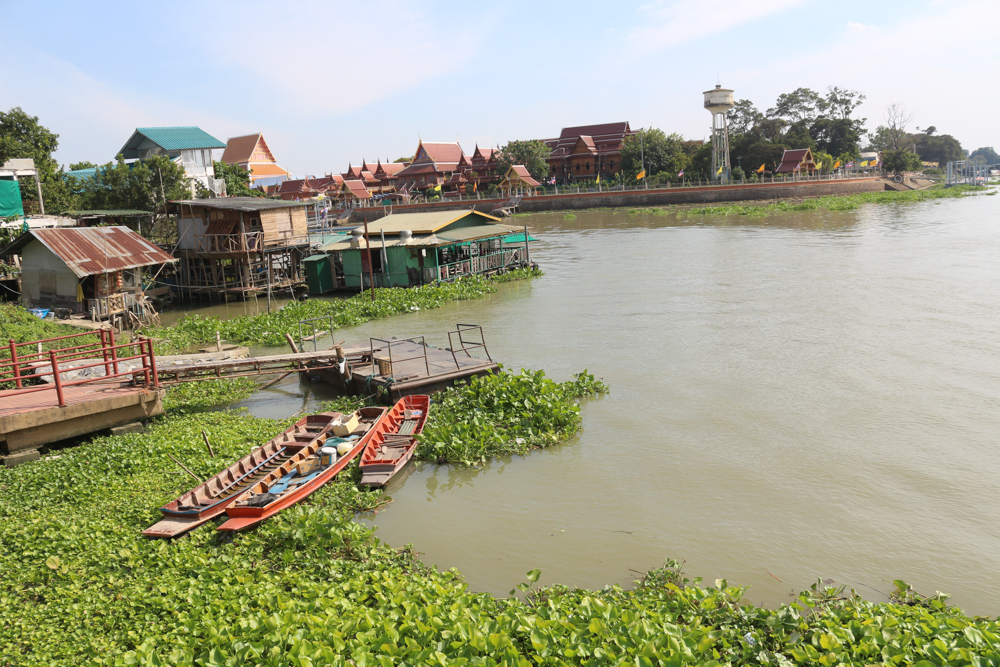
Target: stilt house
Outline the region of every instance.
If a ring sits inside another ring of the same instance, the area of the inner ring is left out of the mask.
[[[309,246],[305,203],[246,197],[173,201],[166,209],[178,217],[178,251],[181,263],[178,281],[182,294],[217,294],[245,296],[271,290],[276,291],[287,290],[303,282],[300,263]]]

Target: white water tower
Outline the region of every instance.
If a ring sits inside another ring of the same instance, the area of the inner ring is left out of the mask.
[[[734,105],[733,90],[721,88],[721,84],[716,84],[715,89],[704,92],[704,107],[713,115],[712,128],[712,179],[728,183],[731,170],[729,152],[727,113]]]

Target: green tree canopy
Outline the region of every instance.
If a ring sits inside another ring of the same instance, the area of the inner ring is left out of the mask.
[[[506,173],[512,165],[524,165],[535,179],[541,181],[547,178],[549,169],[547,161],[551,151],[545,143],[539,140],[517,140],[510,142],[500,149],[496,155],[497,161],[497,172],[502,175]]]
[[[662,130],[655,128],[641,129],[636,133],[625,138],[621,150],[621,158],[622,170],[627,180],[634,180],[637,174],[644,169],[648,175],[675,174],[691,162],[684,150],[684,139],[678,134],[666,135]]]
[[[229,196],[252,197],[266,197],[262,190],[256,189],[250,187],[251,175],[247,170],[237,165],[231,165],[218,161],[214,161],[215,178],[223,178],[226,184],[226,192]]]
[[[1000,164],[1000,155],[991,147],[982,147],[975,150],[969,157],[974,160],[989,165]]]
[[[79,207],[84,210],[130,209],[154,212],[168,200],[190,198],[190,190],[185,180],[183,167],[166,156],[160,155],[127,164],[119,154],[116,163],[108,163],[98,168],[93,178],[75,179],[79,192]]]
[[[964,159],[964,152],[959,141],[951,135],[946,134],[940,135],[931,135],[925,129],[925,133],[915,135],[914,140],[917,154],[924,160],[937,163],[941,166],[948,162]]]
[[[58,148],[58,135],[41,125],[37,116],[31,116],[18,107],[13,107],[7,112],[0,112],[0,165],[11,158],[29,158],[33,159],[41,184],[46,213],[57,213],[73,208],[75,201],[64,174],[51,154]],[[32,179],[22,179],[20,184],[22,200],[38,202],[37,188]]]

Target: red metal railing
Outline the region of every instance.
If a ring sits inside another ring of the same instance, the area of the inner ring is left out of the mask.
[[[60,407],[66,405],[64,391],[66,387],[102,382],[115,378],[130,377],[134,383],[149,386],[160,387],[155,357],[151,340],[144,337],[132,342],[116,344],[113,329],[99,329],[94,331],[22,343],[10,339],[7,348],[9,359],[0,361],[0,382],[13,382],[21,394],[55,389]],[[62,373],[103,366],[103,375],[68,381],[63,380]],[[42,351],[42,345],[69,340],[82,344]],[[121,370],[122,363],[141,359],[141,368]],[[29,385],[25,381],[40,380],[51,373],[53,384]],[[68,366],[69,362],[93,359],[99,356],[99,361]],[[35,349],[26,353],[21,349],[30,346]],[[23,366],[36,372],[25,374]],[[82,341],[93,337],[98,338],[89,342]]]

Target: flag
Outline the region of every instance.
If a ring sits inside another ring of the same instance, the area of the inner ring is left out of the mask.
[[[596,179],[596,183],[600,184],[600,174],[598,174]]]
[[[762,164],[758,170],[757,169],[757,173],[763,173],[765,169],[765,164],[762,163]]]
[[[800,169],[801,165],[801,163],[800,163],[795,166],[794,171],[798,171]]]
[[[865,167],[869,166],[869,161],[867,160],[865,160],[860,163],[860,166]]]
[[[643,170],[637,174],[636,179],[636,180],[640,180],[646,176],[646,172]]]
[[[852,161],[845,165],[845,168],[853,168],[854,166],[854,162]]]
[[[477,182],[474,182],[473,187],[473,192],[476,192],[477,190]]]
[[[717,171],[717,175],[721,175],[722,172],[724,167],[722,166],[721,165]]]
[[[677,173],[678,178],[682,178],[684,175],[684,170],[683,168]]]
[[[432,190],[437,192],[441,192],[442,187],[440,183],[433,188],[432,189]]]
[[[833,166],[834,169],[838,168],[841,164],[841,160],[837,160]]]

